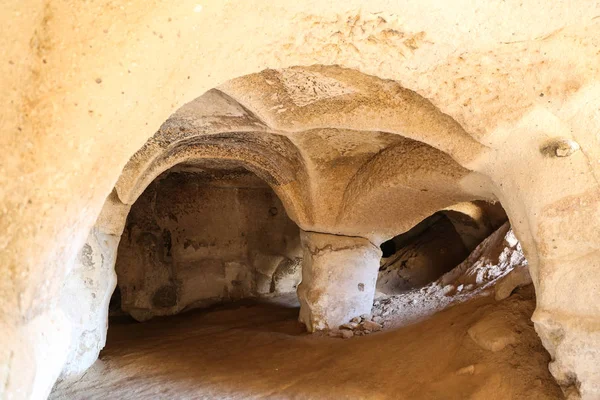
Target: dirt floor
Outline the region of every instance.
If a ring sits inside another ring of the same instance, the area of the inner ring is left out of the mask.
[[[529,286],[519,290],[507,299],[497,302],[490,296],[459,304],[416,324],[349,339],[306,334],[297,320],[298,310],[292,298],[269,303],[247,302],[138,323],[123,319],[111,321],[107,345],[100,358],[81,380],[70,387],[57,386],[50,398],[58,399],[439,399],[559,399],[563,396],[546,368],[550,358],[541,345],[529,319],[535,306],[533,288]]]

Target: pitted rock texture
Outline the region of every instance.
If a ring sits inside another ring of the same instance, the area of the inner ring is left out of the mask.
[[[104,233],[94,228],[90,233],[62,290],[61,297],[61,308],[71,320],[71,338],[67,361],[62,371],[61,379],[75,379],[79,377],[94,363],[105,344],[108,325],[108,305],[117,280],[114,268],[116,252],[120,237]]]

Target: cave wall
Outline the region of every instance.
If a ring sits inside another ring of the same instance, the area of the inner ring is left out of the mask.
[[[156,315],[170,315],[190,308],[207,306],[219,302],[269,294],[294,292],[300,280],[302,249],[297,225],[289,219],[280,200],[269,186],[253,174],[242,169],[226,171],[166,172],[157,178],[145,191],[131,208],[118,250],[116,267],[122,309],[138,320],[145,320]]]
[[[61,373],[60,379],[76,379],[82,374],[94,363],[105,344],[108,326],[108,305],[117,281],[114,267],[120,236],[102,231],[99,225],[91,230],[61,291],[60,308],[70,320],[71,325],[69,345],[69,350],[65,352],[67,356],[65,365]]]

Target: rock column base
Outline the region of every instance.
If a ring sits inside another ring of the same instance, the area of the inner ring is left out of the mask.
[[[306,325],[307,331],[312,332],[320,330],[334,329],[356,316],[370,313],[372,307],[381,254],[380,249],[364,238],[307,232],[302,232],[301,237],[304,253],[302,276],[302,281],[298,288],[298,294],[301,305],[299,321]]]

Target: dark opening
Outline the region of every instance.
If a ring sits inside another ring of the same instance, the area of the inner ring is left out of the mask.
[[[436,280],[444,274],[448,272],[465,260],[478,244],[504,223],[507,219],[506,215],[499,203],[491,203],[480,201],[466,203],[466,208],[474,214],[468,214],[459,207],[455,210],[446,210],[440,211],[426,218],[408,231],[396,236],[381,244],[382,256],[377,286],[378,291],[388,294],[396,294],[422,287]]]

